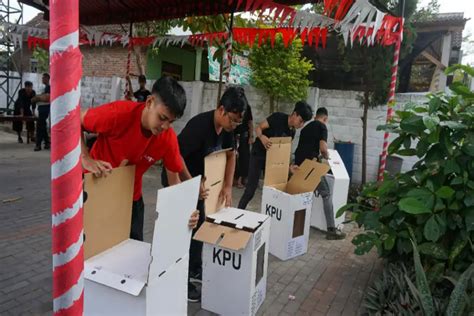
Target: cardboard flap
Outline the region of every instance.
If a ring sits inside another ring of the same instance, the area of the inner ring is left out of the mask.
[[[196,233],[194,239],[210,244],[233,250],[237,250],[244,249],[249,241],[252,235],[252,233],[245,231],[236,229],[222,225],[212,223],[208,222],[204,222]]]
[[[247,245],[251,237],[252,237],[252,233],[246,231],[234,229],[231,229],[231,230],[224,234],[220,243],[219,244],[221,247],[237,251],[245,248]]]
[[[292,177],[288,183],[286,192],[290,194],[298,194],[303,193],[310,192],[314,191],[321,181],[321,177],[325,175],[330,169],[330,166],[322,163],[319,163],[315,161],[306,159]]]
[[[210,244],[214,244],[217,245],[219,240],[222,236],[224,234],[231,230],[232,228],[212,223],[205,221],[201,226],[194,236],[194,239],[203,242]]]
[[[235,208],[226,208],[216,213],[208,216],[209,219],[214,221],[214,223],[219,224],[223,223],[223,224],[234,227],[234,228],[243,230],[254,231],[265,221],[268,219],[268,216],[263,214],[254,212],[246,211]]]
[[[150,244],[134,240],[129,239],[85,261],[84,266],[84,278],[115,289],[135,296],[139,295],[141,291],[147,283],[148,269],[151,260],[150,253]]]
[[[84,249],[84,258],[87,259],[117,245],[123,241],[128,239],[130,234],[131,218],[134,184],[135,166],[128,166],[113,169],[111,174],[106,177],[98,178],[89,173],[84,175],[84,190],[88,193],[88,198],[84,206],[84,232],[85,236]]]
[[[188,227],[189,218],[196,208],[199,193],[200,181],[201,177],[199,176],[179,184],[158,190],[156,208],[158,213],[158,217],[155,222],[153,240],[151,250],[151,255],[153,259],[150,266],[149,280],[157,277],[188,254],[190,245],[192,231]]]
[[[280,137],[276,138],[269,138],[273,145],[267,150],[266,159],[265,174],[264,181],[264,185],[272,186],[277,185],[286,184],[288,180],[289,167],[290,163],[291,151],[291,137]]]
[[[205,157],[205,175],[206,179],[205,186],[210,190],[208,198],[205,201],[205,207],[206,215],[215,213],[224,206],[224,201],[219,201],[219,195],[223,187],[225,178],[225,172],[227,159],[226,154],[230,149],[226,149],[212,153]]]

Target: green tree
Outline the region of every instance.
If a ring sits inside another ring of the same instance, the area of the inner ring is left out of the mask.
[[[32,55],[33,59],[37,59],[37,72],[40,73],[48,72],[49,66],[49,52],[46,50],[42,48],[38,47],[36,47],[33,52]]]
[[[281,100],[297,101],[306,98],[309,85],[308,74],[313,68],[312,62],[301,56],[302,48],[301,40],[297,39],[286,47],[283,42],[282,36],[277,35],[275,39],[274,48],[268,40],[259,47],[254,47],[251,51],[249,57],[250,66],[252,71],[251,80],[254,86],[263,90],[269,95],[270,113],[276,112],[275,103]]]

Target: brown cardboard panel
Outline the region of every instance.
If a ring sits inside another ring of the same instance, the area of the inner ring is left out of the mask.
[[[194,236],[193,239],[207,243],[216,245],[224,234],[231,230],[232,228],[212,223],[205,221],[201,226]]]
[[[286,192],[290,194],[298,194],[302,193],[311,192],[315,190],[321,181],[321,177],[325,175],[330,169],[329,165],[306,159],[301,165],[298,171],[297,170],[288,183]]]
[[[289,167],[290,163],[291,149],[291,137],[280,137],[278,138],[270,138],[272,144],[271,148],[267,150],[265,171],[264,185],[272,186],[279,184],[286,184],[288,180]]]
[[[85,235],[84,250],[84,254],[85,260],[102,252],[112,247],[129,238],[130,232],[135,169],[135,166],[127,166],[113,169],[111,174],[106,177],[98,178],[89,173],[84,175],[84,190],[88,193],[88,198],[84,206],[84,231]]]
[[[212,153],[205,157],[205,175],[206,179],[205,186],[210,189],[208,198],[205,201],[205,209],[206,215],[212,214],[216,212],[221,209],[224,205],[224,201],[219,201],[219,196],[224,184],[226,164],[227,160],[226,153],[229,150],[223,150]]]
[[[286,190],[287,184],[285,183],[281,184],[277,184],[273,185],[270,186],[280,191],[285,192],[286,192]]]
[[[302,210],[295,211],[294,214],[293,229],[292,238],[295,238],[304,235],[306,209],[302,209]]]
[[[250,239],[252,235],[252,233],[246,231],[235,229],[231,229],[225,233],[219,245],[221,247],[237,251],[245,248]]]

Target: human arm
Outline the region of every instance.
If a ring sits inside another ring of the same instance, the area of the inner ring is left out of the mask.
[[[265,120],[258,124],[255,130],[256,134],[256,137],[259,138],[262,143],[263,146],[268,150],[271,146],[272,144],[270,140],[267,136],[263,135],[263,132],[264,130],[269,128],[270,127],[268,122],[269,121]]]
[[[320,152],[323,158],[327,160],[328,158],[329,160],[329,155],[327,142],[323,140],[320,140]]]
[[[91,157],[85,141],[84,133],[81,131],[81,160],[83,168],[84,169],[92,173],[96,176],[100,176],[104,175],[105,176],[112,171],[112,165],[108,162],[100,160],[95,160]],[[81,128],[84,129],[85,117],[89,109],[81,110],[81,116],[80,114],[81,122]]]
[[[225,207],[230,207],[232,204],[232,187],[235,169],[236,161],[236,156],[234,150],[230,150],[226,152],[226,159],[227,159],[225,172],[224,185],[220,193],[220,200],[225,202]]]

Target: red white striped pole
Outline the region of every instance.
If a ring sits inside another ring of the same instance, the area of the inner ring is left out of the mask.
[[[82,167],[80,162],[81,146],[80,139],[81,135],[80,114],[80,85],[82,73],[82,57],[79,47],[79,0],[70,0],[66,1],[52,0],[50,4],[50,60],[51,82],[51,157],[52,227],[53,283],[53,305],[54,315],[83,315],[83,210]]]
[[[395,104],[395,94],[397,81],[398,69],[399,58],[402,38],[400,34],[400,38],[396,40],[395,45],[394,54],[394,58],[391,70],[391,79],[389,95],[388,101],[387,114],[386,122],[388,123],[391,119],[394,111],[393,108]],[[383,181],[385,168],[386,166],[386,161],[388,153],[389,139],[389,133],[385,131],[384,138],[383,149],[380,161],[378,176],[378,182]]]

